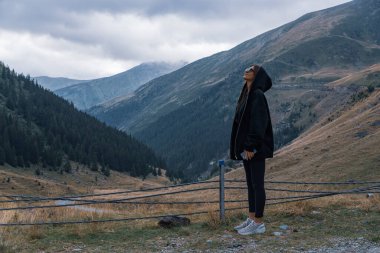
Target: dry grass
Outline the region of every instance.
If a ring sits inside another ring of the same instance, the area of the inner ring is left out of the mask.
[[[308,214],[312,211],[317,209],[321,209],[330,208],[334,206],[342,208],[354,209],[358,209],[362,211],[367,212],[371,210],[375,210],[380,211],[380,198],[379,193],[368,199],[364,193],[360,195],[336,195],[318,199],[291,203],[271,206],[269,209],[270,213],[285,214],[295,216],[300,215],[304,215]]]
[[[359,82],[367,76],[372,73],[376,73],[380,71],[380,64],[375,64],[373,65],[360,71],[354,71],[348,74],[344,77],[329,84],[330,87],[342,87],[350,85],[348,84],[353,84]]]
[[[205,221],[212,227],[216,227],[220,225],[219,220],[219,213],[211,210],[219,209],[219,204],[215,203],[190,205],[168,205],[122,204],[113,204],[107,203],[103,204],[93,205],[99,210],[107,210],[108,212],[85,211],[66,207],[45,209],[41,209],[9,211],[3,211],[1,218],[1,223],[16,222],[32,222],[45,221],[68,220],[87,220],[129,217],[135,217],[150,216],[181,213],[189,213],[203,210],[208,212]],[[358,196],[354,195],[343,195],[331,196],[318,199],[277,205],[267,205],[267,211],[297,215],[307,212],[314,208],[318,207],[322,208],[333,204],[337,204],[343,206],[367,210],[375,206],[379,207],[379,196],[375,194],[373,198],[365,198],[365,193]],[[200,201],[203,199],[213,200],[218,200],[218,192],[214,190],[204,190],[201,195],[192,192],[179,194],[174,196],[169,195],[160,197],[159,201]],[[326,186],[306,186],[302,185],[282,186],[267,185],[266,188],[281,188],[297,190],[337,190],[342,189],[342,187]],[[245,189],[228,189],[226,192],[226,200],[231,199],[247,199],[247,192]],[[294,196],[301,196],[304,194],[272,191],[267,191],[267,198]],[[96,223],[88,227],[90,232],[94,231],[99,227],[104,230],[108,225]],[[226,208],[245,206],[248,204],[244,202],[242,203],[227,203]],[[2,207],[16,207],[15,203],[10,203]],[[128,196],[137,196],[142,195],[142,193],[133,193]],[[235,213],[227,211],[226,219],[230,219],[229,213]],[[187,186],[188,189],[199,188],[196,186]],[[177,189],[171,189],[162,192],[170,192]],[[54,202],[44,202],[44,204],[54,204]],[[244,185],[244,183],[234,185]],[[81,230],[80,233],[86,232]],[[271,200],[266,203],[271,203]],[[343,186],[345,188],[349,187]]]
[[[32,211],[5,211],[1,217],[1,223],[14,222],[26,222],[68,220],[86,220],[163,215],[181,213],[188,213],[206,210],[207,214],[191,216],[191,223],[196,224],[204,223],[212,231],[218,230],[221,226],[219,218],[219,212],[212,211],[219,208],[218,202],[201,205],[154,205],[132,204],[102,204],[93,206],[100,209],[112,211],[105,213],[100,213],[69,208],[36,209]],[[266,205],[265,217],[290,216],[299,216],[308,215],[313,211],[336,206],[359,209],[365,212],[372,210],[380,211],[380,198],[378,194],[371,198],[366,198],[364,193],[359,195],[351,195],[331,196],[312,200],[276,205]],[[3,236],[0,242],[0,246],[17,250],[23,247],[20,243],[26,244],[25,240],[30,242],[43,240],[51,231],[52,227],[36,226],[29,226],[25,227],[0,227],[0,232]],[[57,233],[72,238],[87,240],[92,234],[113,233],[125,227],[125,222],[108,222],[106,223],[95,223],[80,225],[53,226],[54,230],[61,231]],[[218,190],[206,190],[199,192],[192,192],[173,195],[162,196],[158,198],[150,198],[150,200],[165,201],[194,201],[218,199]],[[226,225],[234,224],[238,220],[242,220],[247,214],[247,209],[226,211]],[[157,227],[157,220],[144,220],[128,221],[128,227],[136,229],[148,229]],[[267,184],[265,187],[294,189],[337,190],[337,187],[294,185],[288,186]],[[243,189],[228,189],[226,193],[226,199],[247,199],[247,191]],[[300,194],[271,191],[267,191],[267,198],[301,195]],[[226,208],[246,206],[245,203],[226,203]],[[186,186],[186,189],[193,189],[205,186]],[[159,192],[171,192],[179,189],[160,190]],[[137,196],[143,193],[132,193],[127,196]],[[17,205],[10,203],[2,206],[13,207]],[[235,183],[232,185],[245,185],[245,183]],[[114,197],[124,197],[119,195]]]

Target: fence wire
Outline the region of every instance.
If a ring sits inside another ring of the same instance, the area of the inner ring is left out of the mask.
[[[73,224],[99,223],[104,222],[116,222],[134,220],[147,219],[160,218],[175,215],[192,215],[208,213],[212,211],[197,211],[199,212],[184,213],[152,216],[138,217],[116,218],[112,219],[90,220],[68,221],[44,221],[36,222],[4,223],[0,223],[0,226],[6,227],[13,226],[56,225]],[[353,189],[352,190],[328,192],[329,191],[312,191],[317,194],[302,196],[293,196],[273,198],[271,200],[285,199],[285,201],[278,201],[271,203],[267,203],[267,205],[273,205],[293,202],[306,200],[341,194],[364,193],[372,192],[371,190],[380,188],[380,184],[372,186]],[[110,200],[91,202],[62,205],[38,206],[29,206],[10,208],[1,208],[0,211],[19,210],[23,210],[39,208],[66,207],[70,206],[87,205],[103,203],[130,203],[128,202],[121,202],[132,199],[157,196],[161,196],[163,194],[156,194],[152,195],[134,197],[126,199]],[[208,188],[192,189],[184,191],[171,192],[168,194],[173,194],[182,192],[202,190],[213,189],[220,189],[217,187],[206,187]],[[211,202],[216,203],[219,201],[198,201],[186,202],[182,202],[182,204],[209,203]],[[244,209],[249,207],[246,206],[242,207],[227,208],[224,210],[229,210]],[[229,200],[225,202],[239,202],[246,201],[248,200]],[[180,202],[166,202],[165,204],[178,204]],[[159,202],[152,202],[155,204],[164,204]],[[220,211],[218,208],[214,211]],[[279,189],[282,191],[287,189]]]

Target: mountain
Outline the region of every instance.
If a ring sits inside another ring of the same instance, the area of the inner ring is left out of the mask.
[[[0,62],[0,165],[6,163],[13,167],[24,167],[37,166],[36,174],[40,174],[43,167],[50,170],[71,172],[71,162],[87,165],[94,171],[100,170],[103,174],[108,175],[110,170],[129,172],[131,176],[146,176],[157,168],[166,168],[165,162],[148,147],[131,136],[116,129],[105,125],[93,117],[74,108],[73,104],[68,102],[49,91],[36,84],[29,76],[19,75]]]
[[[276,148],[281,147],[314,124],[323,116],[336,110],[342,106],[345,100],[357,91],[361,84],[354,84],[349,87],[337,88],[326,84],[341,79],[349,75],[360,71],[380,62],[380,33],[377,27],[380,22],[380,2],[373,0],[356,0],[339,6],[307,14],[294,21],[244,42],[233,48],[199,60],[189,64],[167,75],[156,78],[138,88],[131,97],[110,104],[106,104],[92,108],[89,112],[100,120],[132,134],[149,145],[168,161],[169,173],[187,180],[191,180],[210,170],[217,160],[227,156],[230,133],[235,105],[242,86],[242,75],[244,68],[253,63],[262,64],[273,79],[274,87],[267,94],[274,125]],[[369,84],[363,79],[364,86]]]
[[[185,62],[172,63],[160,62],[153,62],[149,63],[143,63],[131,69],[113,76],[83,82],[53,91],[58,95],[74,103],[76,107],[82,110],[88,109],[91,107],[119,97],[127,96],[131,94],[139,87],[143,84],[159,76],[164,75],[185,65]]]
[[[70,86],[76,84],[87,82],[87,80],[78,80],[61,77],[52,77],[44,76],[40,76],[38,77],[34,77],[33,79],[43,87],[52,91]]]

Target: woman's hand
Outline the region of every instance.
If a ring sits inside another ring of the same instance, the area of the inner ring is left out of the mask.
[[[249,160],[254,157],[255,153],[253,152],[249,152],[251,151],[244,150],[245,153],[248,160]]]

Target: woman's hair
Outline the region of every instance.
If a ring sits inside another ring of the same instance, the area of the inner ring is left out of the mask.
[[[261,67],[260,65],[255,64],[251,65],[255,67],[253,69],[255,76],[256,76]]]

